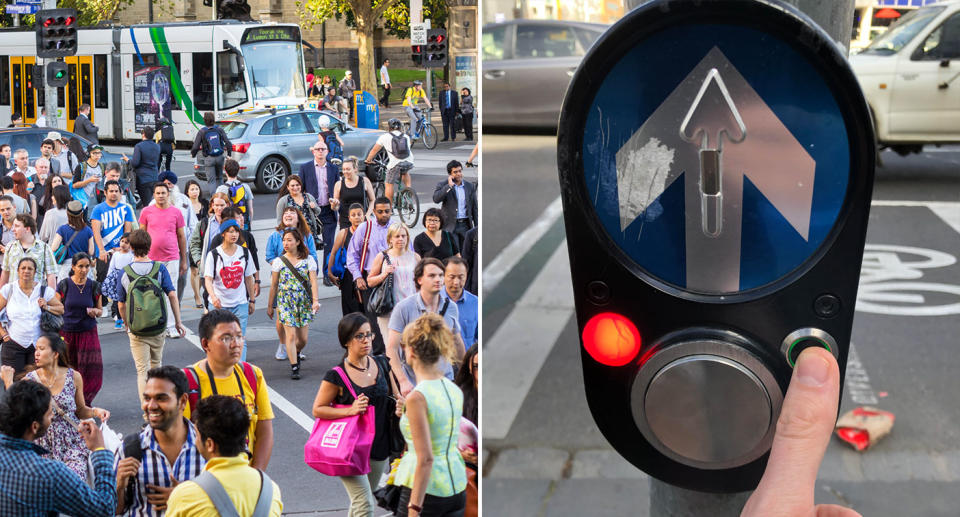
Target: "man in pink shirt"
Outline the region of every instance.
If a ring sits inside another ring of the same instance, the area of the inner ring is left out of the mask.
[[[146,207],[142,210],[139,220],[140,227],[150,234],[152,242],[151,248],[148,255],[150,259],[161,263],[166,267],[171,277],[171,280],[175,286],[180,275],[185,275],[188,265],[186,258],[185,223],[182,213],[178,208],[170,204],[170,193],[169,188],[165,183],[159,182],[154,185],[153,192],[155,204]],[[171,324],[168,328],[168,337],[173,338],[181,337]],[[168,301],[167,313],[171,314]]]

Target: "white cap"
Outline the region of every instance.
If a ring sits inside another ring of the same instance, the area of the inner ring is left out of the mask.
[[[332,124],[332,123],[329,117],[325,115],[324,115],[319,118],[319,126],[322,128],[329,128]]]

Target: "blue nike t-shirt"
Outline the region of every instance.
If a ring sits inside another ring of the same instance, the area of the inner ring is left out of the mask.
[[[123,233],[125,222],[135,222],[133,211],[129,206],[121,202],[115,207],[111,207],[105,202],[96,205],[92,213],[91,220],[96,220],[100,221],[102,226],[101,235],[104,244],[104,248],[108,251],[118,246]]]

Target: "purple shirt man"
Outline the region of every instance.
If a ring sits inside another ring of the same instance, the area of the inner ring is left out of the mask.
[[[388,247],[386,238],[392,211],[390,202],[382,198],[376,201],[374,208],[375,220],[368,220],[360,224],[350,241],[347,252],[347,268],[352,274],[358,288],[363,289],[367,288],[362,272],[369,270],[376,255]],[[369,227],[370,234],[365,260],[365,264],[360,262],[363,244]]]

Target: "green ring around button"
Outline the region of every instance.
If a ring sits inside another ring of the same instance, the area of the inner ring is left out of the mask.
[[[789,347],[786,354],[786,358],[791,368],[795,368],[795,362],[791,359],[792,351],[796,344],[804,340],[813,339],[819,341],[825,349],[826,349],[832,354],[833,352],[828,343],[822,339],[818,338],[814,336],[805,336],[795,340]]]

